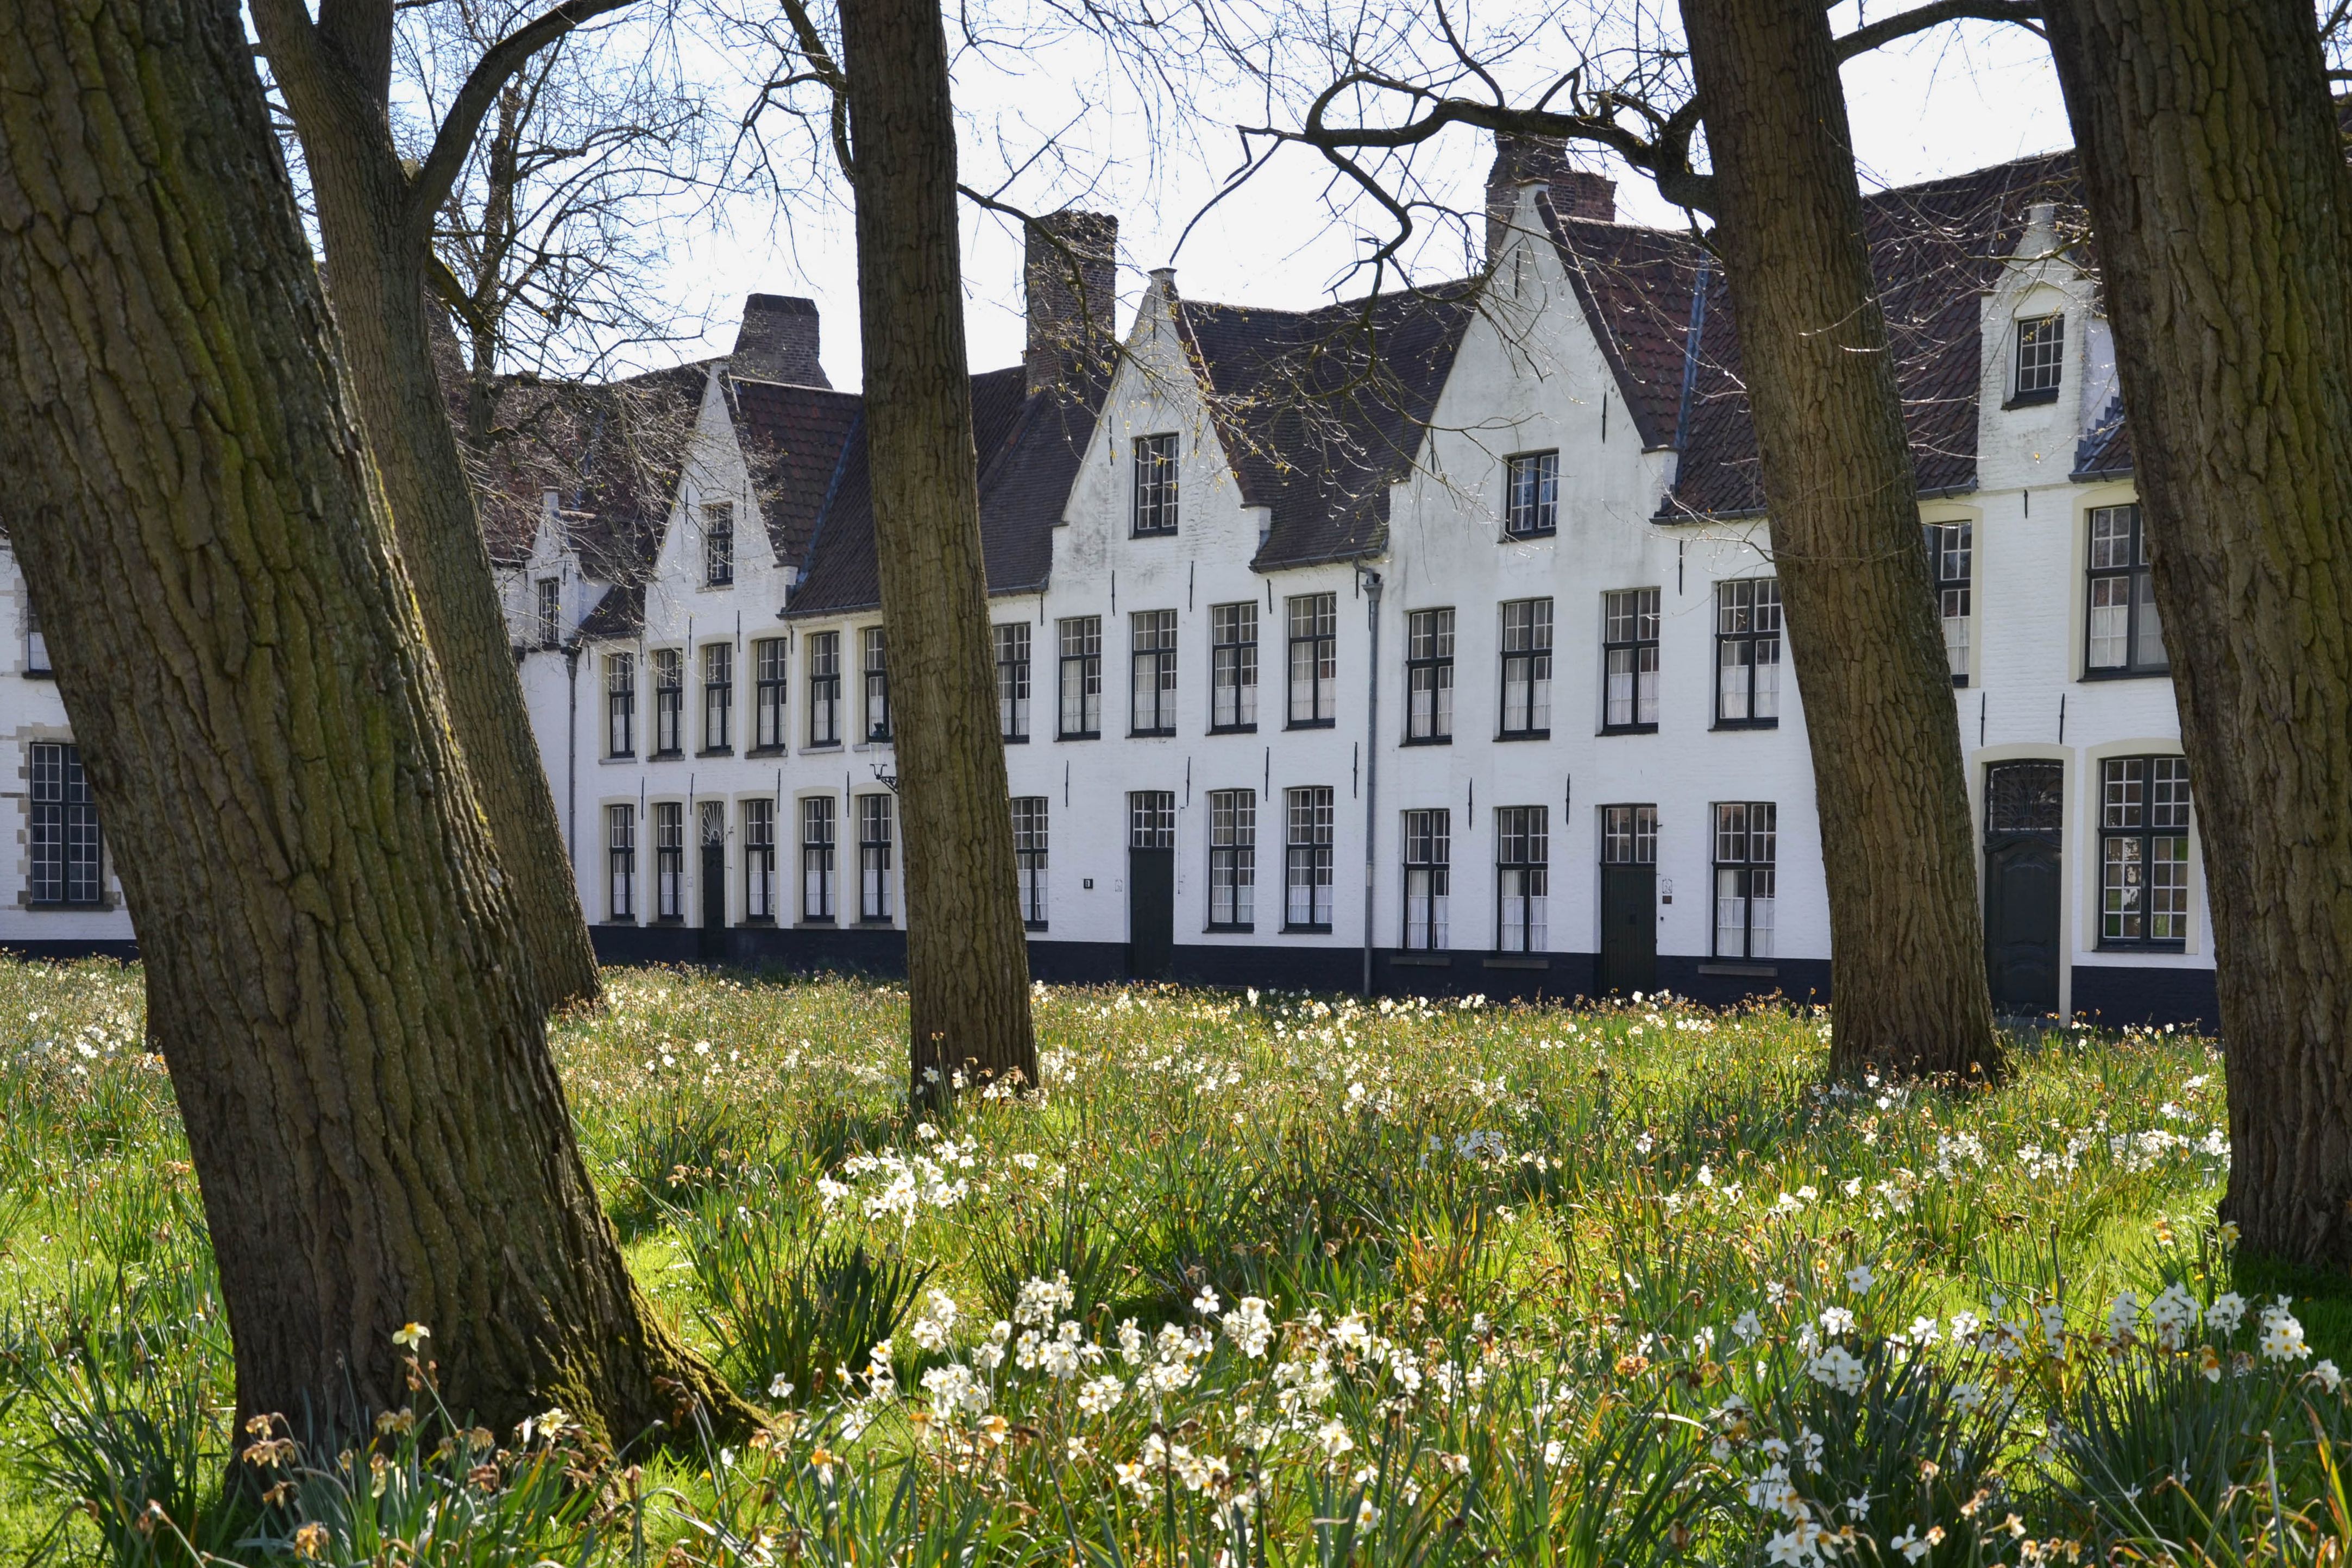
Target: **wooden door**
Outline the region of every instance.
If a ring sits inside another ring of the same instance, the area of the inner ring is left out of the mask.
[[[2056,762],[2032,761],[1993,764],[1987,772],[1984,890],[1985,949],[1988,982],[1997,1013],[2040,1017],[2058,1009],[2063,812],[2063,766]]]

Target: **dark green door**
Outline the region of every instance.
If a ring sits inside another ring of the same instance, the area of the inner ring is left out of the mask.
[[[725,829],[724,806],[718,802],[703,802],[699,825],[700,871],[699,883],[701,913],[698,951],[705,961],[717,961],[724,956],[727,899],[724,844]]]
[[[1597,986],[1601,994],[1626,994],[1656,989],[1656,873],[1654,864],[1604,864],[1601,869],[1601,950]]]
[[[1656,868],[1657,813],[1655,804],[1624,804],[1601,807],[1601,947],[1595,979],[1596,988],[1602,995],[1656,989]]]
[[[1128,881],[1129,937],[1126,967],[1130,979],[1163,979],[1172,977],[1174,915],[1173,849],[1130,848]]]
[[[2033,761],[1993,764],[1987,772],[1984,903],[1987,977],[1994,1009],[2007,1015],[2040,1016],[2058,1010],[2059,970],[2063,767],[2060,763]]]

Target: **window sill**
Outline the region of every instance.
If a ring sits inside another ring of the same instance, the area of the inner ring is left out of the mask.
[[[1024,932],[1034,933],[1045,932],[1049,928],[1047,923],[1040,921],[1036,922],[1024,922]]]
[[[1549,970],[1552,966],[1546,956],[1489,956],[1482,957],[1481,964],[1483,968],[1503,970]]]
[[[1203,927],[1204,933],[1212,935],[1240,935],[1254,934],[1255,924],[1223,924],[1210,923]],[[1289,929],[1307,929],[1304,928],[1285,928]]]
[[[771,917],[760,916],[748,916],[738,925],[741,927],[774,928],[778,923]]]
[[[1244,724],[1223,725],[1211,725],[1206,733],[1213,736],[1219,735],[1242,735],[1257,733],[1258,726],[1254,722]]]
[[[2061,389],[2054,388],[2015,393],[2000,405],[2006,411],[2026,407],[2053,404],[2059,401]]]
[[[1778,977],[1779,972],[1777,964],[1727,960],[1708,960],[1696,965],[1696,972],[1703,976],[1772,978]]]
[[[1285,727],[1286,730],[1296,731],[1336,728],[1336,719],[1299,721],[1288,721]]]
[[[35,680],[52,681],[56,678],[53,669],[28,669],[22,672],[23,678]]]
[[[857,744],[858,749],[869,749],[878,747],[891,747],[894,744],[894,735],[888,731],[879,733],[871,733]]]
[[[1131,529],[1130,539],[1150,539],[1171,538],[1177,537],[1180,531],[1177,528],[1150,529]]]
[[[2142,679],[2169,678],[2169,664],[2158,667],[2093,668],[2084,670],[2079,680],[2087,683]]]
[[[1000,736],[1001,743],[1007,745],[1025,745],[1029,743],[1031,737],[1025,734]]]
[[[1557,528],[1520,531],[1505,530],[1502,536],[1502,543],[1510,544],[1556,538],[1558,535]]]
[[[1654,722],[1645,724],[1603,726],[1598,733],[1603,737],[1647,735],[1659,733],[1659,726]]]
[[[654,926],[684,927],[686,923],[683,916],[659,916],[648,923]]]
[[[110,912],[114,906],[110,900],[100,900],[89,902],[47,901],[28,901],[22,906],[34,913],[55,914],[87,914]]]
[[[637,928],[640,923],[633,916],[614,916],[598,924],[607,926],[627,928]]]
[[[783,744],[751,747],[743,754],[748,758],[781,757],[787,755],[787,748]]]
[[[637,760],[636,755],[633,750],[610,754],[600,759],[606,763],[633,763]]]
[[[838,739],[834,740],[814,741],[805,744],[802,748],[803,754],[814,752],[836,752],[843,749],[843,745]]]
[[[1450,746],[1453,737],[1449,734],[1444,736],[1408,737],[1401,744],[1405,747],[1429,747]]]
[[[1412,967],[1451,968],[1454,960],[1450,954],[1430,950],[1400,952],[1391,955],[1390,961],[1392,966]]]
[[[860,929],[895,929],[895,921],[888,917],[861,917],[856,924]]]
[[[1073,732],[1057,734],[1055,737],[1056,741],[1090,741],[1101,739],[1100,731],[1095,732]]]
[[[794,928],[803,930],[835,930],[839,928],[839,921],[831,917],[804,917],[794,924]]]
[[[729,746],[701,748],[696,755],[699,758],[731,757],[735,754],[733,748]]]
[[[649,755],[648,759],[653,761],[683,759],[684,752],[675,749],[658,750]]]
[[[2186,950],[2185,942],[2153,942],[2109,941],[2103,939],[2097,944],[2095,951],[2123,955],[2138,954],[2164,956],[2185,955]]]
[[[1768,719],[1717,719],[1710,728],[1717,731],[1737,731],[1740,730],[1765,731],[1774,730],[1780,727],[1776,717]]]
[[[1280,928],[1285,935],[1328,935],[1334,930],[1330,924],[1310,925],[1301,925],[1286,924]]]
[[[1970,685],[1970,677],[1964,674],[1955,674],[1952,678],[1951,683],[1955,690],[1967,689]]]
[[[1535,742],[1547,741],[1551,737],[1551,732],[1546,728],[1538,730],[1526,730],[1497,733],[1494,739],[1498,743]]]

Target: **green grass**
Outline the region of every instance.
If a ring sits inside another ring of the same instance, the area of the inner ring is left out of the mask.
[[[331,1455],[289,1459],[284,1509],[262,1521],[219,1516],[231,1367],[193,1176],[162,1067],[145,1053],[137,970],[0,963],[0,1561],[258,1562],[306,1549],[331,1562],[1192,1563],[1761,1561],[1769,1554],[1860,1562],[2018,1563],[2052,1542],[2219,1561],[2301,1560],[2346,1531],[2327,1507],[2334,1443],[2352,1415],[2309,1369],[2352,1353],[2352,1294],[2339,1282],[2238,1265],[2210,1221],[2227,1162],[2220,1063],[2208,1040],[2069,1031],[2014,1041],[2015,1077],[1996,1091],[1823,1083],[1829,1017],[1812,1010],[1402,1005],[1154,988],[1038,988],[1044,1093],[910,1122],[902,1100],[904,994],[888,985],[617,970],[607,1010],[562,1023],[554,1040],[591,1166],[639,1279],[690,1340],[782,1418],[772,1443],[597,1470],[566,1437],[446,1447],[436,1410],[340,1472]],[[2109,1337],[2117,1291],[2147,1304],[2175,1280],[2193,1301],[2292,1292],[2309,1356],[2266,1357],[2255,1309],[2233,1331]]]

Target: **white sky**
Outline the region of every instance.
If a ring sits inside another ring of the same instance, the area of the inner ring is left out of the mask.
[[[1064,48],[1054,59],[961,62],[957,82],[967,183],[992,186],[1006,146],[1037,146],[1048,131],[1078,120],[1058,187],[1034,173],[1008,193],[1041,206],[1059,205],[1083,178],[1081,204],[1119,218],[1121,321],[1150,267],[1169,264],[1181,233],[1238,160],[1231,121],[1265,112],[1247,100],[1199,107],[1189,143],[1149,157],[1151,140],[1132,111],[1084,111],[1065,84],[1100,66]],[[2040,40],[2018,28],[1954,27],[1852,62],[1844,73],[1865,189],[1948,174],[2069,144],[2057,84]],[[678,358],[726,351],[746,292],[812,296],[821,310],[824,368],[838,388],[859,384],[854,246],[847,206],[836,193],[820,193],[785,203],[735,196],[717,214],[719,224],[672,246],[668,293],[677,306],[708,312],[710,333]],[[1180,292],[1192,298],[1299,308],[1364,286],[1345,277],[1369,214],[1334,219],[1323,164],[1295,147],[1202,219],[1173,257]],[[965,204],[964,261],[971,362],[976,371],[1017,361],[1022,343],[1019,235],[1003,220]],[[1478,211],[1492,148],[1484,136],[1464,132],[1415,164],[1420,178],[1446,184],[1448,202]],[[1616,169],[1621,219],[1673,225],[1682,221],[1636,175]],[[1431,238],[1424,277],[1465,271],[1459,235]],[[1834,16],[1841,31],[1853,22],[1850,3]]]

